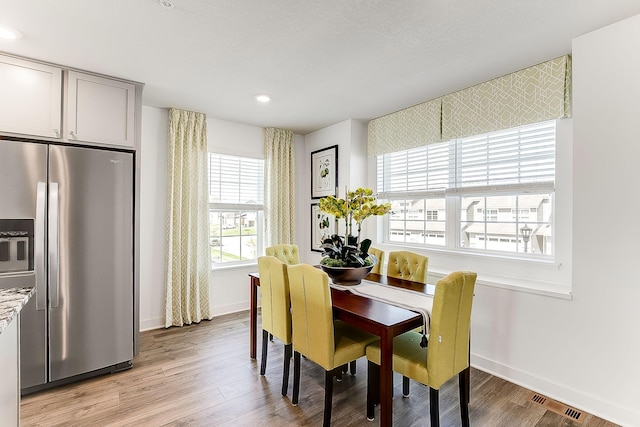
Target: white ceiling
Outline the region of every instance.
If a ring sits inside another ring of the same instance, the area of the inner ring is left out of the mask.
[[[371,119],[570,52],[572,38],[640,13],[640,0],[222,0],[172,0],[176,8],[165,11],[156,0],[0,0],[0,23],[19,29],[25,37],[15,42],[0,40],[0,51],[145,83],[143,105],[158,107],[175,107],[203,112],[210,117],[263,127],[271,126],[293,130],[301,135],[347,119]],[[257,104],[253,95],[264,92],[272,96],[269,105]]]

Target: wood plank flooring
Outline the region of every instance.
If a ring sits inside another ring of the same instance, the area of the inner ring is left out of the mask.
[[[303,358],[299,406],[295,407],[290,403],[293,381],[291,374],[288,398],[280,395],[283,347],[277,340],[270,343],[266,376],[259,376],[259,360],[251,360],[248,355],[249,314],[245,312],[215,318],[196,325],[143,332],[140,355],[136,357],[132,370],[90,379],[23,397],[21,407],[21,427],[42,426],[142,426],[320,426],[322,422],[324,388],[322,369]],[[581,423],[561,416],[530,400],[530,391],[472,368],[470,416],[472,426],[495,426],[612,427],[616,425],[586,414]],[[380,421],[368,422],[365,416],[366,386],[366,359],[357,361],[357,376],[345,375],[343,381],[334,383],[332,426],[377,426]],[[410,398],[401,398],[401,378],[395,376],[394,426],[429,426],[428,389],[412,381]],[[457,382],[452,380],[440,390],[440,413],[442,427],[460,425]]]

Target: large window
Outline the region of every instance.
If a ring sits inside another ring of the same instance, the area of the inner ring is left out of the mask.
[[[257,159],[209,153],[209,178],[210,236],[211,258],[213,264],[229,264],[240,263],[255,260],[262,250],[263,238],[263,160]]]
[[[555,120],[487,134],[429,145],[405,151],[378,156],[377,183],[380,198],[390,200],[393,212],[385,218],[386,241],[443,247],[458,250],[522,253],[549,256],[553,255],[553,216],[555,172],[555,145],[556,133]]]

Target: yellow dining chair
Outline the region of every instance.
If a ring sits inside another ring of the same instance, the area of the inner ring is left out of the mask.
[[[384,258],[385,252],[382,250],[373,247],[369,247],[368,253],[372,254],[376,257],[378,262],[373,268],[370,273],[381,274],[384,270]]]
[[[387,276],[423,283],[426,283],[427,277],[428,257],[408,251],[394,251],[389,253],[389,257],[387,267]]]
[[[282,391],[283,396],[287,395],[289,377],[290,361],[292,354],[292,327],[290,307],[290,296],[287,269],[287,265],[277,258],[272,256],[263,256],[258,258],[258,267],[260,279],[261,303],[261,313],[263,334],[262,341],[262,353],[260,374],[265,375],[267,359],[267,347],[270,335],[279,339],[284,345]]]
[[[426,284],[427,280],[428,257],[408,251],[395,251],[389,253],[389,257],[387,271],[387,276],[395,277],[400,279],[409,280]],[[403,379],[403,396],[408,397],[410,386],[409,378],[405,376]],[[414,330],[416,332],[423,332],[421,327]]]
[[[430,323],[430,338],[426,349],[420,346],[422,335],[413,331],[407,332],[395,338],[393,345],[393,370],[428,386],[430,390],[430,409],[431,427],[439,426],[439,390],[442,385],[457,374],[459,383],[461,417],[463,426],[469,427],[469,355],[470,321],[476,274],[472,272],[455,272],[437,281]],[[378,341],[367,347],[366,354],[368,361],[367,418],[374,419],[374,406],[379,400],[379,378],[380,346]]]
[[[293,334],[294,366],[294,381],[292,403],[297,406],[299,395],[301,355],[325,369],[325,393],[323,425],[328,427],[331,421],[333,377],[341,378],[344,366],[364,355],[366,346],[375,341],[377,337],[333,318],[332,303],[328,277],[323,271],[308,264],[298,264],[287,268],[290,286]]]
[[[265,252],[267,256],[274,256],[289,265],[298,264],[299,262],[299,249],[297,245],[293,244],[278,244],[266,248]]]
[[[299,263],[299,249],[297,245],[293,244],[278,244],[266,248],[265,253],[268,256],[273,256],[279,259],[283,262],[288,265],[297,264]],[[273,342],[273,337],[270,333],[269,340]]]

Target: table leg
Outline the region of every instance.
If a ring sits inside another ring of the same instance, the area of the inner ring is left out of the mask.
[[[256,281],[260,280],[251,276],[251,282],[250,311],[250,358],[254,359],[256,358],[257,338],[257,294],[258,290]]]
[[[385,333],[380,338],[381,361],[380,366],[380,427],[392,426],[393,382],[393,335]]]

